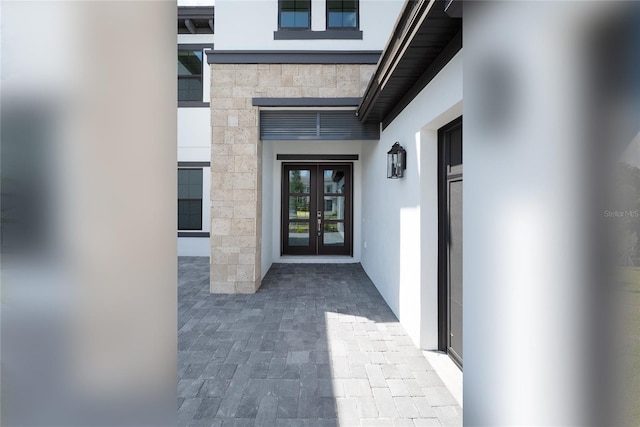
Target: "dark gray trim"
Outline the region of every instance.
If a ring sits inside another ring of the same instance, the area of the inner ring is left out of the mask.
[[[203,18],[208,17],[214,17],[215,7],[213,6],[178,6],[177,11],[177,17],[180,19],[199,17]]]
[[[444,9],[445,13],[446,13],[453,18],[462,18],[463,16],[463,9],[462,0],[448,0],[448,3],[446,5]]]
[[[184,237],[205,238],[209,238],[211,233],[207,232],[192,232],[178,231],[177,233],[177,237]]]
[[[312,97],[292,98],[271,98],[257,97],[252,99],[252,105],[262,107],[333,107],[346,106],[355,107],[359,105],[361,98],[357,97],[329,98],[316,98]]]
[[[261,109],[259,120],[259,127],[260,139],[264,141],[269,140],[379,140],[380,134],[380,127],[378,122],[360,122],[355,114],[355,110],[333,109],[316,110],[310,109],[299,109],[293,110],[281,109],[277,110],[269,109]]]
[[[182,7],[178,7],[177,16],[178,26],[177,30],[178,34],[214,34],[214,29],[213,21],[214,19],[214,6],[206,7],[198,6],[196,7],[184,6]],[[208,25],[206,27],[201,26],[205,21]],[[196,22],[200,24],[200,26],[196,26]]]
[[[178,163],[178,167],[210,167],[210,162],[208,161],[179,161]]]
[[[209,108],[210,106],[210,102],[196,101],[178,100],[178,108],[191,108],[204,107]]]
[[[462,47],[462,30],[460,30],[442,51],[434,60],[408,91],[403,96],[389,113],[382,121],[382,129],[384,130],[400,113],[431,81],[460,50]]]
[[[290,161],[310,160],[317,161],[350,161],[359,160],[359,155],[342,155],[320,154],[277,154],[277,160]]]
[[[208,64],[260,64],[264,63],[273,64],[377,64],[379,58],[381,53],[380,51],[270,51],[221,51],[212,50],[206,52]]]
[[[326,40],[330,39],[337,40],[363,40],[363,32],[355,29],[351,30],[333,30],[319,31],[297,30],[280,30],[274,31],[274,40]]]
[[[180,50],[196,50],[213,49],[214,45],[211,43],[182,43],[177,45],[179,51]]]

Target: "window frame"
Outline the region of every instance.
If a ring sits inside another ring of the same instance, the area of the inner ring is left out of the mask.
[[[282,27],[282,8],[283,2],[288,0],[278,0],[278,31],[310,31],[312,26],[312,0],[305,0],[308,4],[308,8],[309,12],[308,13],[309,17],[308,21],[308,25],[306,28],[302,27]]]
[[[179,99],[179,91],[177,86],[176,90],[176,96],[178,104],[178,107],[208,107],[209,103],[203,101],[204,89],[205,82],[204,79],[204,70],[206,59],[206,54],[205,49],[209,49],[213,46],[209,44],[179,44],[176,53],[176,60],[178,60],[178,55],[180,51],[191,51],[189,52],[201,51],[202,56],[200,72],[201,92],[200,100],[183,100]],[[194,77],[186,76],[180,76],[178,73],[176,82],[178,85],[181,78],[186,79],[195,79]]]
[[[201,183],[201,192],[200,199],[196,199],[188,198],[190,199],[180,198],[178,193],[177,202],[177,224],[176,224],[178,232],[203,231],[204,217],[204,167],[182,167],[178,167],[178,176],[180,170],[200,170],[202,182]],[[181,200],[188,201],[195,201],[200,200],[200,228],[180,228],[179,213],[179,205]],[[177,180],[176,185],[179,185],[179,175]]]
[[[329,2],[334,0],[325,0],[325,9],[326,29],[329,30],[352,31],[359,31],[359,25],[360,21],[359,17],[360,9],[360,0],[355,0],[356,10],[355,15],[356,13],[356,25],[353,27],[340,27],[330,26],[329,22]],[[340,0],[343,1],[345,0]]]

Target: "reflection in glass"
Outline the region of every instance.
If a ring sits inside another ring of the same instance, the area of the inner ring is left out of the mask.
[[[289,196],[289,219],[309,219],[309,208],[310,196]]]
[[[344,224],[343,222],[325,222],[323,229],[324,233],[323,238],[323,242],[325,246],[344,246],[345,241]]]
[[[356,28],[357,24],[357,4],[356,0],[330,0],[327,2],[328,16],[328,28]]]
[[[324,183],[324,187],[325,193],[345,193],[345,175],[343,170],[325,170],[323,175]]]
[[[345,217],[345,196],[324,196],[324,220],[343,220]]]
[[[310,27],[310,0],[282,0],[280,4],[280,28],[289,28],[304,29]]]
[[[288,238],[289,246],[309,246],[309,222],[301,223],[303,222],[297,223],[293,222],[289,224],[289,233]]]
[[[310,170],[289,170],[289,193],[310,193]]]

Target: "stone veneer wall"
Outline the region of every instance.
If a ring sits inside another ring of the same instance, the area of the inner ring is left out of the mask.
[[[262,145],[258,135],[259,115],[258,108],[252,105],[252,97],[361,97],[376,66],[371,64],[211,64],[211,124],[212,128],[211,173],[211,264],[210,289],[212,293],[253,293],[259,288],[261,281],[261,269],[262,181],[261,177]]]

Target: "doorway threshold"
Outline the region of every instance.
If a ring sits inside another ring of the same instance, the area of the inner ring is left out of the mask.
[[[342,264],[359,263],[359,260],[351,256],[320,255],[316,256],[294,255],[283,255],[273,261],[277,263],[331,263]]]

